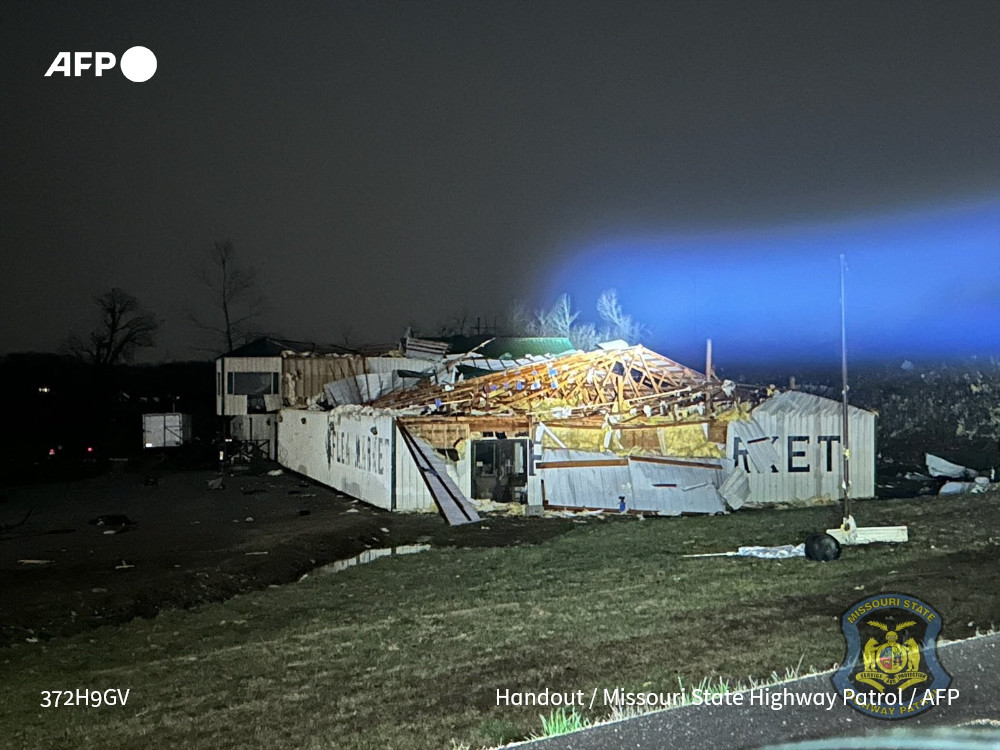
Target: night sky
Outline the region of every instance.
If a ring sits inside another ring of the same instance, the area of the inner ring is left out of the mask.
[[[649,327],[648,345],[675,359],[700,357],[707,336],[715,342],[716,360],[803,356],[836,362],[839,331],[839,253],[848,256],[848,318],[852,345],[860,356],[1000,355],[1000,2],[269,2],[3,2],[0,6],[3,292],[0,296],[0,352],[57,349],[69,331],[92,328],[96,293],[123,286],[166,320],[154,359],[198,358],[207,342],[185,319],[188,311],[207,314],[196,272],[214,241],[230,238],[245,261],[258,267],[270,307],[259,328],[291,338],[338,342],[391,341],[409,324],[430,335],[456,317],[500,319],[515,298],[539,308],[567,291],[589,321],[600,289],[616,287],[624,307]],[[159,68],[147,83],[130,83],[117,68],[97,77],[44,76],[59,51],[124,51],[136,44],[154,51]]]

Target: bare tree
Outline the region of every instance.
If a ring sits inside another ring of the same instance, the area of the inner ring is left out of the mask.
[[[88,362],[99,365],[113,365],[132,362],[138,349],[155,345],[155,336],[161,325],[161,320],[154,314],[144,309],[135,296],[119,288],[112,289],[93,299],[100,309],[101,319],[97,328],[90,333],[86,342],[73,332],[67,340],[65,347],[72,354]]]
[[[644,334],[645,328],[624,312],[613,288],[600,294],[597,305],[598,314],[605,325],[599,331],[593,323],[577,323],[580,313],[573,310],[569,294],[562,294],[552,308],[539,310],[531,314],[522,302],[515,302],[508,318],[511,328],[520,335],[535,336],[555,336],[569,338],[574,347],[586,351],[594,349],[600,341],[620,339],[636,345]]]
[[[209,290],[216,311],[214,324],[207,324],[193,314],[188,317],[197,327],[213,333],[227,352],[244,342],[249,333],[251,323],[260,317],[265,305],[265,298],[257,290],[257,272],[254,268],[240,264],[236,257],[236,252],[231,240],[217,241],[208,254],[208,265],[201,270],[200,279]]]
[[[599,317],[604,321],[605,326],[601,331],[601,339],[606,340],[614,340],[621,339],[632,345],[639,343],[644,333],[644,327],[629,315],[624,313],[615,289],[610,289],[601,293],[597,302],[597,309]]]

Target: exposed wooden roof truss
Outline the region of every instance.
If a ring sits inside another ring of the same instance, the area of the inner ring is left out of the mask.
[[[627,412],[647,406],[659,413],[666,413],[701,403],[720,405],[734,401],[723,392],[723,384],[642,346],[569,354],[544,362],[532,363],[450,385],[426,384],[393,392],[375,402],[376,406],[389,408],[424,407],[437,414],[528,414],[550,411],[555,407],[561,407],[576,416]]]

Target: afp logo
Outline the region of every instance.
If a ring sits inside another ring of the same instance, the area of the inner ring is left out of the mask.
[[[113,69],[117,62],[114,53],[104,51],[96,52],[83,51],[73,52],[59,52],[45,74],[45,78],[60,74],[65,77],[80,77],[86,75],[102,76],[105,71]],[[153,76],[157,68],[157,60],[153,52],[144,46],[134,46],[124,52],[121,57],[119,66],[123,75],[132,82],[145,82]]]

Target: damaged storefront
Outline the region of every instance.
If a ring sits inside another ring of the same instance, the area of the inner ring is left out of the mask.
[[[834,499],[840,494],[841,416],[839,403],[801,392],[774,393],[707,376],[640,346],[620,346],[544,358],[453,383],[431,382],[395,388],[366,404],[337,406],[325,412],[286,408],[281,412],[278,453],[281,464],[379,507],[400,511],[442,510],[438,491],[483,509],[498,503],[521,503],[535,508],[638,512],[662,515],[723,512],[744,507]],[[874,495],[874,414],[851,408],[852,496]],[[345,384],[325,387],[331,396],[345,392]]]

